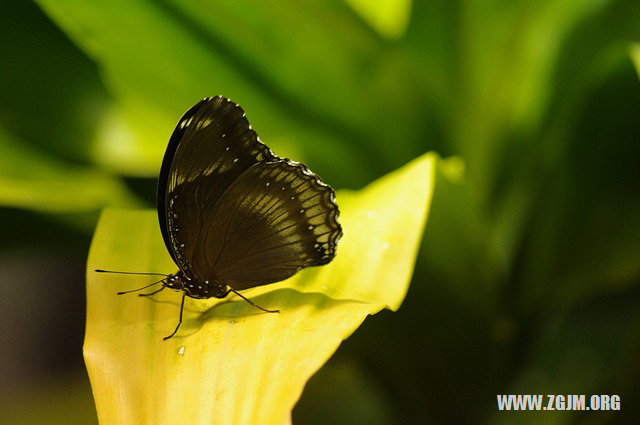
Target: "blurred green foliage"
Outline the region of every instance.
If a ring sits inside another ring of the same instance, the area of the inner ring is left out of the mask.
[[[97,209],[105,205],[132,205],[153,197],[153,183],[167,140],[179,116],[201,97],[222,94],[241,104],[263,140],[279,154],[302,160],[337,188],[356,188],[429,150],[464,161],[464,175],[443,168],[409,295],[399,313],[374,316],[341,348],[333,360],[312,379],[293,417],[299,423],[354,422],[354,412],[378,412],[361,416],[368,423],[523,423],[636,423],[640,415],[640,255],[640,88],[634,63],[639,64],[640,2],[625,0],[410,1],[302,0],[171,1],[40,0],[36,2],[69,39],[50,28],[50,22],[29,4],[11,4],[0,17],[3,38],[0,119],[0,203],[9,207],[56,213],[58,226],[89,232]],[[495,395],[509,393],[540,394],[621,394],[622,413],[579,413],[498,414]]]

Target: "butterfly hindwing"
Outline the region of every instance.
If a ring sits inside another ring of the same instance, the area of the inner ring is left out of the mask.
[[[304,165],[284,159],[273,161],[256,163],[244,171],[226,191],[204,219],[205,225],[193,251],[193,271],[200,280],[216,279],[223,281],[234,289],[239,290],[284,280],[303,267],[327,264],[334,256],[337,242],[343,232],[337,220],[339,212],[335,203],[335,193]]]

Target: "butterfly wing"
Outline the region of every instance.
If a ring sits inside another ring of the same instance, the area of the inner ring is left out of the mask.
[[[284,280],[305,267],[326,264],[334,257],[337,243],[343,232],[337,219],[339,214],[333,189],[324,183],[304,165],[284,159],[257,163],[247,169],[229,186],[215,206],[205,218],[205,223],[193,253],[194,274],[201,280],[218,280],[237,290],[245,289]]]
[[[183,115],[173,133],[164,157],[158,183],[157,203],[160,226],[166,246],[177,265],[189,277],[193,276],[191,261],[195,244],[205,224],[205,218],[227,188],[246,170],[259,161],[272,160],[277,158],[258,138],[257,134],[252,130],[241,107],[225,98],[219,96],[202,100]]]

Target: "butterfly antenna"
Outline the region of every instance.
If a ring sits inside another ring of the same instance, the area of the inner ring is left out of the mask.
[[[133,292],[136,292],[147,288],[162,282],[164,282],[165,279],[164,278],[160,280],[152,283],[148,285],[144,286],[140,288],[126,291],[118,292],[117,295],[121,295]]]
[[[231,288],[229,288],[229,290],[240,297],[246,301],[251,305],[265,312],[272,313],[280,313],[280,311],[276,309],[274,310],[270,310],[262,307],[258,305],[240,293],[235,290]]]
[[[94,271],[100,273],[108,273],[121,274],[142,275],[150,275],[163,276],[167,277],[168,275],[167,274],[157,273],[136,272],[119,271],[115,271],[99,269],[95,269]]]

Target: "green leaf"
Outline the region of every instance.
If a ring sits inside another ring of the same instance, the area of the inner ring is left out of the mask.
[[[281,310],[280,314],[263,314],[239,298],[200,300],[186,299],[184,323],[175,337],[165,342],[162,338],[173,330],[178,318],[180,296],[168,290],[151,299],[141,299],[133,295],[117,297],[114,292],[142,286],[141,279],[129,276],[96,274],[94,268],[157,272],[175,272],[176,268],[165,249],[158,227],[155,211],[105,210],[97,227],[88,261],[87,292],[87,322],[84,352],[101,424],[141,423],[238,424],[250,423],[281,424],[290,421],[290,413],[306,382],[368,315],[387,307],[395,310],[399,307],[406,293],[430,202],[434,183],[435,155],[427,154],[357,192],[339,192],[337,196],[344,233],[335,260],[326,266],[304,270],[289,280],[246,291],[245,295],[260,305]]]
[[[100,209],[107,205],[124,206],[140,206],[141,202],[127,188],[120,180],[104,172],[92,168],[73,165],[60,161],[17,139],[12,135],[0,128],[0,199],[0,205],[50,212],[74,212]]]
[[[403,35],[406,29],[410,16],[412,0],[380,0],[376,1],[362,0],[345,0],[358,14],[382,35],[389,38],[397,38]]]
[[[6,64],[0,72],[0,125],[11,134],[50,155],[78,162],[87,162],[91,140],[95,127],[95,123],[99,121],[108,98],[97,72],[96,64],[86,57],[50,19],[32,1],[6,4],[0,17],[0,30],[3,47],[0,51],[0,63]],[[25,34],[25,22],[29,22],[29,32]]]
[[[636,69],[640,77],[640,43],[633,43],[630,48],[630,55]]]
[[[122,157],[119,150],[111,150],[112,157],[96,156],[111,166],[123,165],[122,172],[130,172],[129,161],[149,162],[144,169],[149,172],[158,163],[147,154],[155,149],[157,159],[161,157],[163,147],[157,144],[156,134],[170,134],[178,116],[202,97],[222,94],[246,108],[253,125],[273,149],[285,155],[305,160],[304,156],[293,155],[287,149],[299,149],[313,157],[322,166],[313,168],[324,174],[323,167],[332,171],[354,166],[354,174],[349,181],[358,184],[368,181],[370,170],[358,170],[363,161],[362,151],[368,152],[389,169],[424,151],[415,149],[414,135],[423,125],[423,116],[413,100],[416,92],[415,73],[411,64],[396,51],[387,49],[383,40],[341,1],[303,0],[294,2],[237,0],[233,2],[151,2],[132,0],[127,2],[66,0],[61,1],[39,0],[38,4],[82,49],[100,65],[105,83],[119,105],[120,122],[130,135],[131,149]],[[391,150],[387,149],[389,140],[406,140]],[[329,159],[317,151],[342,153]]]

